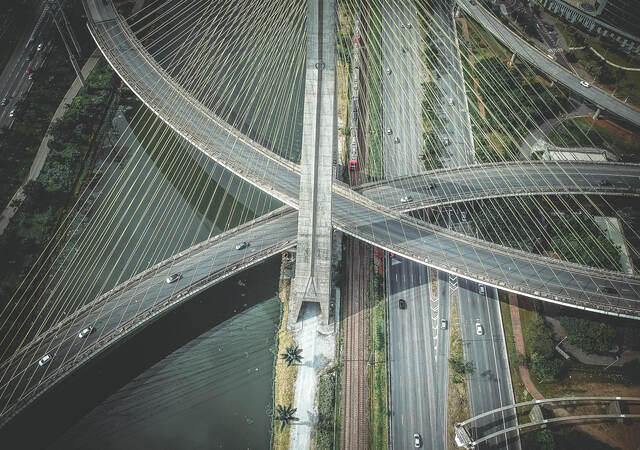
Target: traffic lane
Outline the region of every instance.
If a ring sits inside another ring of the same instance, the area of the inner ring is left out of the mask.
[[[640,127],[640,110],[612,97],[607,93],[595,87],[587,88],[580,85],[580,79],[560,65],[551,63],[544,55],[514,35],[509,29],[482,7],[477,4],[473,5],[467,0],[460,0],[459,5],[484,27],[508,47],[522,58],[584,98],[616,115],[623,118]]]
[[[412,209],[421,204],[446,200],[465,199],[476,196],[529,192],[596,191],[601,193],[640,195],[640,166],[611,163],[598,164],[560,163],[547,165],[509,164],[498,167],[486,166],[474,166],[467,169],[429,173],[424,173],[414,177],[406,177],[386,182],[380,182],[364,187],[358,191],[368,198],[379,203],[395,208]],[[400,200],[404,196],[411,196],[411,201],[403,204]],[[601,183],[611,184],[606,186]]]
[[[404,216],[392,216],[383,211],[374,211],[367,206],[352,202],[340,195],[333,196],[334,225],[346,233],[377,245],[401,255],[415,257],[426,263],[449,267],[452,273],[473,273],[502,286],[515,286],[519,291],[538,296],[541,292],[553,299],[569,298],[592,302],[597,307],[633,311],[640,303],[640,283],[633,277],[580,267],[548,258],[528,254],[485,243],[467,243],[467,237],[450,234],[440,229]],[[614,287],[623,297],[607,294],[600,290],[605,287]]]
[[[43,63],[43,57],[42,52],[35,52],[31,60],[27,62],[26,57],[27,51],[21,56],[21,60],[17,61],[7,77],[5,83],[0,95],[0,99],[7,98],[7,103],[0,111],[0,124],[8,123],[14,121],[9,116],[9,112],[16,107],[17,104],[35,80],[28,80],[27,68],[34,74],[40,69]]]
[[[500,317],[500,308],[495,289],[486,287],[486,296],[479,293],[478,284],[459,278],[459,287],[461,318],[461,330],[466,360],[473,362],[475,372],[467,375],[472,416],[514,403],[509,381],[510,373],[506,363],[504,339],[499,323]],[[479,436],[515,425],[515,416],[508,412],[501,412],[478,421],[475,431]],[[501,445],[509,448],[509,443],[505,443],[503,437],[496,437],[488,445]],[[479,336],[476,331],[476,323],[481,323],[484,333]]]
[[[389,298],[390,334],[390,366],[392,387],[393,439],[395,448],[410,448],[413,444],[413,434],[419,432],[427,443],[430,438],[433,418],[434,398],[432,390],[429,386],[428,380],[431,376],[432,365],[429,357],[431,345],[430,330],[429,303],[425,277],[426,269],[418,264],[402,259],[392,259],[390,265],[390,294]],[[404,311],[399,308],[399,299],[405,300],[408,306]]]
[[[65,328],[64,333],[57,333],[43,349],[44,341],[23,356],[20,363],[21,371],[17,370],[9,381],[15,385],[11,391],[21,392],[32,382],[28,372],[30,367],[35,367],[34,373],[38,371],[37,361],[46,354],[56,355],[65,352],[65,357],[52,359],[45,369],[43,375],[49,370],[53,370],[65,360],[67,355],[79,353],[86,346],[98,341],[102,335],[112,331],[140,312],[150,307],[160,299],[166,298],[185,287],[183,284],[189,285],[224,267],[241,262],[253,253],[272,246],[276,243],[288,240],[295,236],[297,228],[296,222],[289,213],[285,218],[278,219],[269,225],[270,229],[275,227],[278,231],[262,236],[262,241],[253,236],[252,245],[242,251],[234,250],[237,239],[247,238],[248,232],[233,238],[233,242],[223,242],[225,249],[213,247],[200,252],[193,257],[179,262],[172,266],[166,267],[157,272],[152,277],[141,281],[132,293],[128,290],[112,300],[112,307],[104,306],[96,310],[90,309],[85,316],[80,318]],[[77,338],[77,333],[89,324],[97,328],[95,332],[83,339]],[[164,281],[169,275],[180,271],[184,277],[171,285]],[[2,385],[3,397],[6,396],[8,384]],[[102,328],[98,330],[97,324],[103,322]],[[212,256],[212,250],[217,252]],[[19,376],[19,383],[15,382]]]

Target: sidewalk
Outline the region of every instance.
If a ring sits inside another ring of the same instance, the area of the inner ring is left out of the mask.
[[[18,189],[0,215],[0,235],[2,235],[7,227],[11,219],[17,211],[20,204],[25,200],[24,187],[29,181],[37,179],[43,167],[49,152],[48,144],[51,138],[49,131],[53,122],[63,115],[66,105],[71,103],[81,88],[80,80],[76,77],[52,117],[50,124],[37,152],[26,180]],[[100,58],[100,53],[97,49],[88,59],[80,71],[86,79]]]

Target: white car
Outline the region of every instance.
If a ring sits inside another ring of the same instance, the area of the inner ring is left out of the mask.
[[[407,203],[412,201],[412,197],[410,196],[405,196],[400,199],[401,203]]]
[[[395,137],[394,139],[394,143],[396,143],[396,144],[400,142],[400,141],[399,137]]]
[[[84,338],[89,335],[94,331],[94,328],[90,326],[89,326],[80,331],[80,332],[78,335],[79,338]]]
[[[454,103],[453,98],[450,97],[448,100],[449,105],[452,106],[453,106]]]
[[[387,74],[391,74],[392,72],[390,68],[387,68],[386,70]]]
[[[37,47],[37,51],[41,51],[44,47],[44,43],[40,43]]]
[[[546,57],[551,60],[553,60],[551,61],[555,60],[554,55],[549,53],[545,55],[547,56]]]
[[[181,279],[182,278],[182,274],[180,273],[176,273],[166,278],[166,282],[167,284],[171,284]]]
[[[478,286],[478,293],[481,295],[486,295],[486,289],[484,285],[480,284]]]
[[[482,325],[478,322],[475,325],[476,331],[476,333],[478,336],[482,336],[484,334],[484,330]]]
[[[590,84],[584,80],[581,80],[580,83],[583,87],[588,88],[590,87]]]
[[[53,357],[49,354],[47,354],[40,359],[38,363],[40,367],[44,366],[49,363],[52,358]]]
[[[15,109],[12,109],[9,114],[9,117],[14,117],[15,115]]]
[[[447,319],[441,319],[441,328],[442,330],[446,330],[448,326],[448,324]]]
[[[236,251],[237,250],[241,250],[247,248],[249,245],[249,243],[245,241],[243,241],[239,243],[235,246]]]
[[[386,130],[386,134],[389,135],[393,134],[392,133],[392,129],[391,128],[387,128]]]
[[[422,447],[422,439],[419,433],[414,433],[414,446],[415,448],[419,448]]]

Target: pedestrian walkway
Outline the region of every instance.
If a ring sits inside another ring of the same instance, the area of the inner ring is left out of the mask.
[[[29,181],[37,179],[43,167],[49,152],[48,144],[51,138],[49,132],[53,123],[64,114],[65,107],[72,102],[82,86],[78,77],[76,77],[52,117],[50,124],[40,145],[33,162],[26,180],[17,190],[0,216],[0,235],[2,235],[7,227],[11,219],[17,211],[20,205],[25,200],[24,187]],[[100,58],[100,54],[97,49],[88,59],[81,70],[82,75],[86,78],[94,68]]]

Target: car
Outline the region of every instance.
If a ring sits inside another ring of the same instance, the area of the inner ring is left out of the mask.
[[[167,284],[171,284],[181,279],[182,278],[182,274],[180,273],[175,273],[166,278],[166,282]]]
[[[396,144],[400,142],[400,141],[399,137],[395,137],[394,139],[394,143],[396,143]]]
[[[454,102],[452,97],[449,97],[448,102],[450,106],[453,106]]]
[[[44,366],[50,362],[52,358],[51,354],[47,354],[41,358],[38,363],[40,367]]]
[[[399,299],[399,309],[401,309],[403,310],[407,308],[407,305],[405,300],[403,299]]]
[[[478,287],[478,293],[481,295],[486,295],[486,289],[484,285],[483,284],[479,284]]]
[[[389,135],[393,134],[392,133],[392,129],[391,128],[387,128],[386,130],[386,134]]]
[[[418,433],[414,433],[413,438],[414,436],[414,447],[417,448],[421,448],[422,446],[422,439],[420,434]]]
[[[555,61],[554,55],[549,53],[548,54],[547,52],[546,57],[549,59],[553,61],[554,59]]]
[[[432,190],[436,188],[436,185],[433,183],[428,183],[425,187],[427,188],[425,189]]]
[[[37,47],[37,51],[41,51],[44,47],[44,43],[40,43]]]
[[[235,249],[237,250],[241,250],[247,248],[249,245],[249,243],[245,241],[239,242],[241,243],[236,244]]]
[[[6,106],[8,102],[8,100],[5,96],[0,102],[0,106]]]
[[[580,83],[583,87],[588,88],[590,87],[590,85],[587,81],[583,80],[581,80]]]
[[[82,330],[79,332],[78,337],[80,338],[84,338],[89,335],[94,331],[94,328],[90,326],[89,326],[87,327],[86,327]]]
[[[33,80],[34,73],[33,72],[28,75],[28,80]]]
[[[407,23],[406,26],[407,29],[411,29],[412,27],[411,23]]]
[[[388,67],[386,70],[387,74],[391,74],[392,72],[392,70]]]
[[[484,330],[482,325],[478,322],[476,322],[475,326],[476,330],[476,334],[479,336],[481,336],[484,334]]]
[[[16,113],[15,109],[12,109],[9,114],[9,117],[14,117],[15,115],[15,111]]]
[[[26,72],[26,73],[28,76],[31,72],[31,68],[29,67],[27,67]]]
[[[446,330],[448,327],[448,323],[446,319],[441,319],[441,328],[442,330]]]
[[[392,252],[391,253],[390,251],[389,256],[392,260],[395,256],[396,255]]]
[[[410,196],[404,196],[400,199],[401,203],[407,203],[412,201],[412,197]]]
[[[607,187],[612,186],[612,183],[607,179],[602,179],[599,183],[599,185],[603,187]]]
[[[450,145],[450,141],[448,137],[444,137],[446,138],[443,138],[442,142],[444,146],[448,146]]]
[[[460,212],[461,218],[461,220],[464,222],[468,221],[467,220],[467,215],[466,211],[462,211]]]
[[[600,289],[602,293],[612,295],[619,296],[619,292],[615,289],[611,287],[601,287]]]

